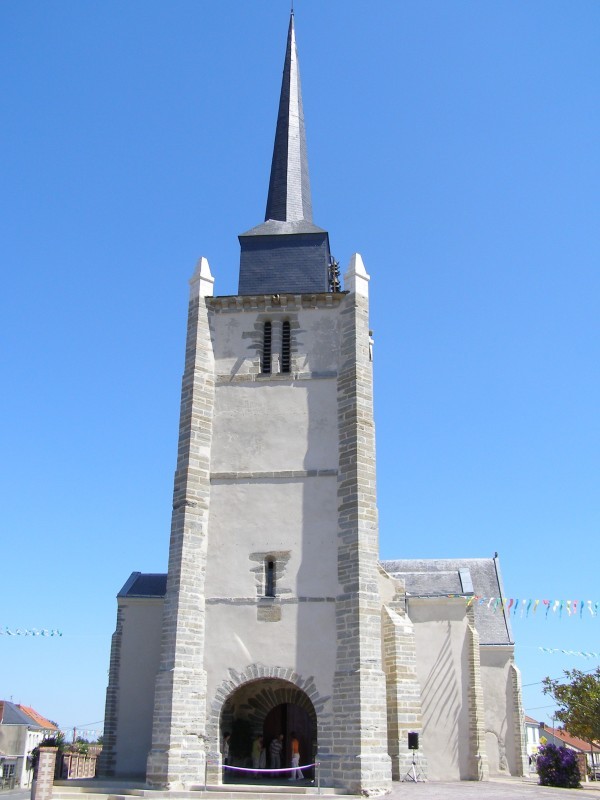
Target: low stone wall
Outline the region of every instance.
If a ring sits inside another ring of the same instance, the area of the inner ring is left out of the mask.
[[[64,780],[84,778],[94,778],[96,773],[96,766],[97,758],[96,754],[62,753],[60,769],[57,776]]]

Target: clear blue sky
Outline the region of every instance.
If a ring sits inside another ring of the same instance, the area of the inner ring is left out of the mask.
[[[381,557],[491,556],[499,550],[507,597],[599,600],[600,445],[599,310],[600,282],[600,5],[596,2],[496,2],[296,0],[296,18],[316,224],[329,229],[332,248],[344,270],[353,251],[360,252],[370,273],[375,354]],[[33,706],[63,726],[100,727],[115,612],[115,595],[132,571],[166,570],[189,278],[199,255],[209,258],[219,295],[237,292],[238,235],[263,219],[289,10],[286,0],[142,2],[5,0],[0,6],[0,76],[3,105],[0,201],[2,368],[0,518],[3,546],[1,628],[57,628],[65,635],[51,639],[0,636],[0,696]],[[539,647],[600,651],[600,618],[538,615],[513,622],[524,685],[573,665],[588,670],[598,662],[541,653]],[[524,690],[526,711],[538,719],[549,719],[548,701],[534,685]]]

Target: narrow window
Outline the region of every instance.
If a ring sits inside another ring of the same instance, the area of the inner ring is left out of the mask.
[[[273,560],[265,560],[265,597],[275,597],[275,565]]]
[[[284,321],[282,327],[282,346],[281,369],[282,373],[290,373],[291,357],[291,346],[290,323],[289,321]]]
[[[272,323],[268,321],[264,323],[263,342],[261,372],[265,374],[270,374],[271,372],[272,333]]]

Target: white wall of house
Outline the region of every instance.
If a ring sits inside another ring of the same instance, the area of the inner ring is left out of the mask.
[[[46,734],[45,730],[32,728],[26,725],[12,724],[0,724],[0,752],[4,754],[4,763],[11,763],[15,765],[15,787],[30,788],[33,776],[32,772],[28,767],[28,758],[35,747],[45,738]]]
[[[527,754],[532,756],[536,754],[540,745],[540,732],[538,723],[531,723],[526,721],[525,724],[526,742]]]

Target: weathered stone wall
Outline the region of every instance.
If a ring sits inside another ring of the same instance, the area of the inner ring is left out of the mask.
[[[103,741],[103,749],[98,760],[97,770],[99,777],[111,777],[116,776],[117,745],[118,707],[122,639],[123,635],[123,610],[118,606],[117,613],[117,618],[115,631],[112,636],[109,669],[109,679],[106,694]]]
[[[479,636],[475,627],[473,606],[469,606],[466,612],[468,623],[467,629],[468,669],[462,676],[463,683],[467,679],[469,700],[469,736],[470,754],[469,773],[464,776],[472,780],[489,780],[489,769],[486,746],[485,733],[484,704],[483,692],[481,682],[480,651]]]
[[[421,690],[417,675],[416,648],[413,624],[407,615],[389,606],[384,606],[382,613],[383,637],[383,659],[386,678],[387,719],[388,723],[388,750],[392,763],[392,780],[401,780],[411,768],[413,753],[408,747],[408,732],[415,732],[419,735],[421,747],[423,726],[421,700]],[[421,752],[414,755],[419,760],[419,769],[423,775],[427,776],[427,761]]]
[[[206,261],[202,259],[193,280],[189,307],[185,367],[183,377],[177,467],[175,477],[167,588],[162,629],[161,664],[156,680],[152,743],[147,769],[147,783],[176,790],[197,782],[205,773],[206,678],[204,667],[205,624],[205,596],[204,592],[210,492],[210,457],[214,400],[214,365],[206,295],[213,292],[206,284],[210,273]]]
[[[335,746],[331,758],[333,783],[354,792],[375,793],[389,791],[391,784],[391,763],[387,750],[386,686],[381,657],[381,604],[378,582],[378,526],[376,502],[375,441],[373,410],[372,358],[369,327],[368,278],[360,257],[355,255],[344,280],[349,292],[341,314],[341,351],[338,378],[339,471],[338,478],[338,575],[341,591],[336,604],[337,626],[337,643],[333,701],[333,727]]]

